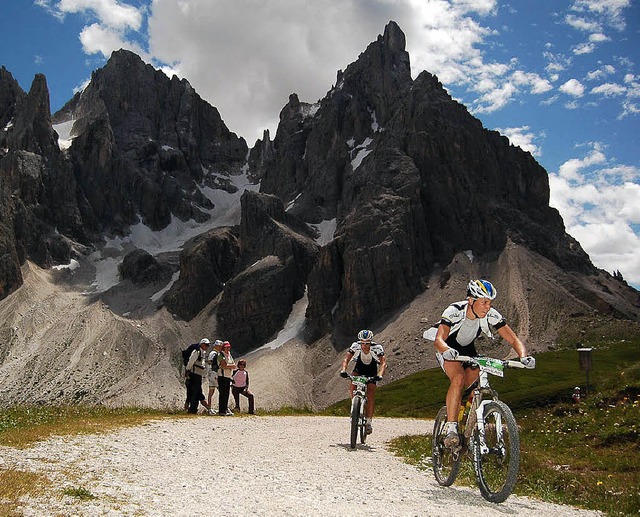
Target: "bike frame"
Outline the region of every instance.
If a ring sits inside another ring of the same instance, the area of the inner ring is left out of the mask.
[[[516,368],[525,368],[519,361],[500,361],[482,357],[478,358],[474,358],[466,356],[458,356],[455,361],[462,362],[467,362],[480,369],[476,388],[474,388],[472,402],[470,410],[466,420],[464,434],[467,443],[475,428],[479,430],[477,436],[482,454],[487,454],[490,449],[486,446],[484,419],[485,408],[490,402],[499,400],[498,393],[490,386],[489,377],[489,373],[499,376],[503,376],[503,370],[505,367]],[[500,415],[496,415],[496,432],[500,442],[502,439],[502,423]]]
[[[354,386],[353,395],[351,402],[351,410],[353,410],[355,398],[357,397],[361,399],[361,404],[360,409],[361,415],[365,413],[367,403],[366,388],[368,377],[362,376],[350,376],[351,381]]]

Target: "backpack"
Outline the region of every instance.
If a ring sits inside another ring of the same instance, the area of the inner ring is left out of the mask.
[[[218,354],[217,352],[214,356],[214,358],[211,362],[211,367],[212,371],[217,372],[219,371],[219,367],[220,367],[218,360]]]
[[[188,346],[186,349],[182,350],[182,354],[183,364],[186,367],[189,361],[190,355],[191,357],[192,352],[200,347],[200,343],[196,343]]]

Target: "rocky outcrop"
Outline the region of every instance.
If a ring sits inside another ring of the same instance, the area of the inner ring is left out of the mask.
[[[247,155],[246,142],[228,130],[216,109],[201,99],[186,80],[170,79],[129,51],[115,51],[105,67],[93,73],[91,81],[85,90],[77,95],[56,116],[57,121],[74,119],[72,134],[76,135],[70,150],[77,178],[83,194],[83,218],[91,223],[91,229],[96,233],[107,231],[122,233],[141,216],[143,222],[155,231],[164,228],[174,215],[182,220],[206,221],[214,204],[203,194],[204,187],[236,189],[229,184],[229,176],[240,172]]]
[[[3,65],[0,68],[0,157],[7,153],[8,149],[7,142],[8,131],[14,123],[14,119],[20,111],[26,95],[12,75]]]
[[[269,130],[264,130],[262,139],[258,139],[249,152],[248,164],[252,179],[257,183],[257,182],[261,181],[264,176],[267,165],[273,161],[274,157],[274,152],[273,143],[270,139],[270,135]]]
[[[237,275],[226,284],[220,303],[217,308],[218,324],[218,333],[232,342],[234,350],[239,354],[255,348],[275,337],[286,321],[293,305],[304,293],[304,286],[299,277],[296,265],[293,260],[284,261],[277,256],[269,256],[260,260]]]
[[[18,256],[14,245],[15,241],[13,237],[11,228],[7,227],[4,223],[0,223],[0,299],[4,298],[16,290],[23,282]]]
[[[5,187],[11,196],[4,198],[4,211],[14,230],[4,236],[6,240],[12,240],[20,264],[28,257],[42,265],[68,262],[72,252],[72,241],[83,242],[86,238],[76,199],[76,185],[71,165],[57,145],[57,135],[52,127],[49,103],[49,95],[45,77],[39,73],[35,78],[28,94],[24,96],[14,94],[16,86],[6,80],[0,82],[0,89],[6,89],[0,96],[5,99],[14,99],[14,104],[3,104],[12,117],[4,132],[5,152],[0,158],[0,172]]]
[[[294,303],[303,296],[308,276],[316,261],[319,247],[312,238],[309,227],[285,211],[282,201],[278,197],[246,191],[241,198],[242,213],[240,231],[242,251],[240,259],[241,272],[226,285],[218,309],[218,323],[221,334],[234,339],[234,346],[244,351],[274,337],[284,325]]]
[[[339,330],[351,332],[374,323],[412,299],[424,286],[435,265],[449,263],[455,254],[469,249],[479,259],[492,260],[500,254],[508,240],[524,245],[566,269],[588,275],[596,271],[577,242],[567,234],[557,211],[549,207],[548,174],[529,154],[509,144],[508,139],[486,129],[444,90],[437,78],[425,71],[412,81],[403,32],[391,21],[383,33],[343,72],[338,73],[336,84],[316,106],[305,105],[293,94],[282,111],[274,145],[274,157],[266,166],[261,191],[275,194],[291,204],[288,211],[311,223],[337,218],[336,239],[325,248],[309,278],[307,315],[312,336]]]
[[[224,289],[226,282],[235,274],[240,252],[240,245],[237,232],[230,228],[217,228],[197,237],[180,255],[180,277],[170,291],[163,299],[164,304],[175,314],[186,320],[190,320],[195,316]]]
[[[122,280],[129,280],[135,284],[143,284],[151,282],[163,281],[168,281],[171,276],[171,268],[168,264],[163,264],[146,251],[138,249],[127,254],[119,266],[119,273]]]

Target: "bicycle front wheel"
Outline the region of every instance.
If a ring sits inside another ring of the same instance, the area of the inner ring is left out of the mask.
[[[482,440],[476,427],[473,447],[474,468],[479,489],[483,497],[490,502],[499,503],[507,499],[515,485],[519,467],[520,456],[519,435],[515,418],[507,405],[500,401],[492,401],[485,406],[483,418],[484,424],[484,451]]]
[[[361,410],[361,404],[362,402],[359,396],[353,397],[351,408],[350,446],[352,449],[356,447],[358,435],[358,431],[360,426]]]
[[[366,410],[366,403],[367,405],[366,399],[361,401],[360,421],[359,424],[360,443],[365,445],[366,439],[366,418],[365,414]]]
[[[446,434],[447,413],[445,405],[439,411],[436,417],[433,430],[432,449],[432,464],[435,477],[438,483],[443,486],[449,486],[453,484],[458,474],[460,466],[460,451],[454,452],[452,448],[444,446],[443,440]]]

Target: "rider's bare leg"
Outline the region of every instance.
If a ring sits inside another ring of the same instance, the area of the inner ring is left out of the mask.
[[[375,399],[376,385],[372,383],[367,384],[367,399],[366,416],[369,421],[373,417],[375,404]]]

